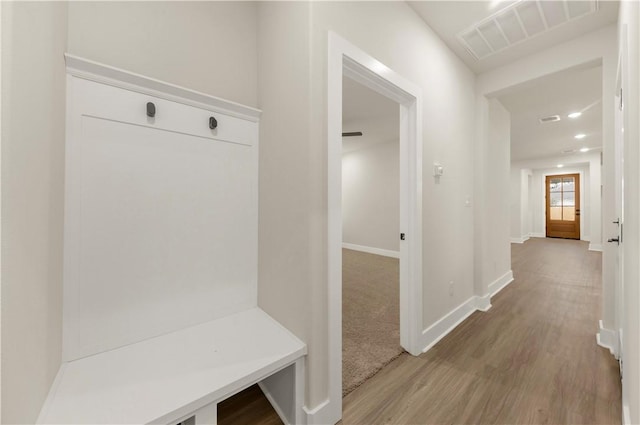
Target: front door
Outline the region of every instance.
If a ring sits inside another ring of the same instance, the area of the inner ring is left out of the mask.
[[[579,174],[568,174],[566,175],[555,175],[546,177],[546,236],[551,237],[571,239],[580,239],[580,221]]]

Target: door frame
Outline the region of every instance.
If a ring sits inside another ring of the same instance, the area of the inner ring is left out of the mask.
[[[574,200],[574,223],[577,222],[578,230],[577,228],[578,238],[566,238],[564,239],[582,240],[582,207],[583,203],[582,198],[582,183],[583,179],[581,174],[576,172],[565,172],[561,174],[554,174],[546,175],[544,179],[545,197],[545,237],[554,237],[549,235],[549,229],[551,220],[550,215],[550,209],[551,207],[549,198],[551,193],[548,185],[551,178],[556,177],[572,177],[577,176],[577,181],[573,184],[578,187],[572,191],[578,195],[578,205],[576,205]]]
[[[580,174],[580,186],[579,190],[580,194],[580,215],[581,219],[580,226],[581,226],[580,233],[580,240],[584,240],[583,223],[587,221],[587,220],[583,220],[585,211],[584,204],[584,194],[585,192],[583,182],[585,181],[584,176],[585,170],[575,167],[568,167],[562,171],[546,171],[541,173],[542,183],[541,187],[542,189],[542,216],[541,220],[545,238],[546,236],[546,178],[549,176],[572,174]],[[586,211],[587,215],[587,219],[591,221],[591,211]],[[589,234],[589,239],[592,237]]]
[[[395,72],[359,48],[330,30],[328,36],[327,103],[327,208],[328,314],[329,398],[326,402],[328,410],[325,422],[336,423],[342,416],[342,136],[342,78],[346,76],[398,103],[400,111],[400,232],[407,235],[406,240],[400,242],[400,327],[401,345],[412,355],[422,354],[422,324],[423,302],[422,275],[422,99],[421,88]]]

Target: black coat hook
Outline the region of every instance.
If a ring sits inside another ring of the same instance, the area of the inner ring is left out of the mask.
[[[213,116],[209,118],[209,128],[212,129],[212,130],[217,128],[218,123],[216,119]]]
[[[156,109],[154,103],[150,102],[149,101],[146,105],[146,113],[148,117],[155,117]]]

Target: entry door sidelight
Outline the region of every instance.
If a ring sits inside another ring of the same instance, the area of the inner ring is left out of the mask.
[[[569,174],[565,175],[546,176],[546,236],[551,237],[571,239],[580,239],[580,189],[579,174]]]

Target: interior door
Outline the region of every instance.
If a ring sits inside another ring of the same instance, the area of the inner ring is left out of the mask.
[[[566,174],[564,175],[555,175],[546,177],[546,236],[550,237],[572,239],[580,239],[580,185],[579,174]]]

